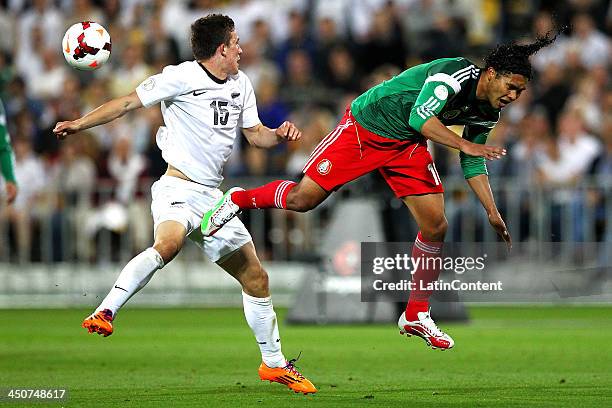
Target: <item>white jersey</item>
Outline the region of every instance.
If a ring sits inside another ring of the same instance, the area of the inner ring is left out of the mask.
[[[231,153],[237,133],[237,128],[250,128],[260,123],[253,88],[247,76],[241,70],[237,75],[229,76],[224,82],[215,78],[196,61],[188,61],[175,66],[166,66],[160,74],[154,75],[145,80],[136,88],[136,92],[145,108],[161,102],[161,109],[165,124],[157,133],[157,142],[165,161],[182,172],[193,181],[211,187],[218,187],[223,179],[222,175],[223,167]]]

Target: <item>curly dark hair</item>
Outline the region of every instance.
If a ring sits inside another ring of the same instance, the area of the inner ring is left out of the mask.
[[[207,59],[213,56],[219,45],[223,44],[228,45],[231,37],[231,33],[235,28],[234,22],[230,17],[219,14],[210,14],[195,21],[191,26],[191,42],[192,52],[196,60],[200,60]]]
[[[538,36],[534,42],[527,44],[519,44],[515,41],[510,42],[498,45],[485,59],[485,69],[491,67],[498,73],[503,75],[510,73],[519,74],[524,76],[530,80],[532,76],[532,69],[529,57],[541,49],[553,43],[563,30],[561,29],[554,32],[549,32],[543,36]]]

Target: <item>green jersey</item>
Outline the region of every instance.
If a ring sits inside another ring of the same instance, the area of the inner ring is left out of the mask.
[[[425,137],[420,133],[423,125],[430,117],[435,116],[445,125],[464,125],[463,138],[475,143],[484,144],[490,131],[499,120],[500,110],[492,107],[489,102],[476,99],[476,90],[481,71],[476,65],[464,58],[444,58],[413,67],[392,78],[370,89],[355,99],[351,105],[351,111],[354,117],[361,126],[381,136],[393,139],[419,141]],[[465,179],[481,174],[487,174],[484,158],[466,155],[461,152],[460,157]]]
[[[10,142],[10,137],[6,125],[6,116],[1,100],[0,103],[0,173],[6,181],[16,183],[14,172],[14,157]]]

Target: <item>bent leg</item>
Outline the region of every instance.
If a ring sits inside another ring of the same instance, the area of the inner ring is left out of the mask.
[[[217,264],[233,277],[241,284],[243,292],[251,296],[262,298],[270,296],[267,273],[263,268],[257,256],[253,243],[249,242],[237,250],[219,260]]]
[[[407,196],[402,199],[414,217],[416,222],[423,237],[426,241],[437,242],[443,242],[448,226],[444,211],[444,197],[442,193]]]
[[[273,308],[268,283],[268,276],[258,260],[253,243],[250,242],[218,262],[218,265],[235,278],[242,286],[243,303],[245,317],[249,326],[253,332],[261,352],[263,362],[270,368],[286,366],[287,362],[282,352],[276,314]]]

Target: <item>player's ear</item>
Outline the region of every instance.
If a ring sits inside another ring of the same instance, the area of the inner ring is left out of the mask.
[[[226,53],[226,45],[222,43],[218,46],[217,50],[221,55],[225,57]]]
[[[496,76],[496,70],[492,67],[488,67],[487,70],[487,77],[489,81],[493,80]]]

